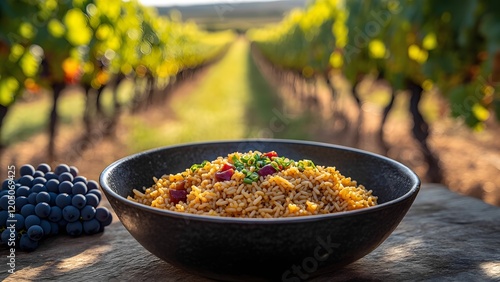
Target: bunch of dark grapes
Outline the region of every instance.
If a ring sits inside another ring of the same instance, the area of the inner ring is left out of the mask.
[[[84,234],[95,234],[103,231],[112,221],[112,215],[106,207],[99,207],[102,195],[95,180],[88,180],[83,176],[79,175],[77,167],[60,164],[52,171],[48,164],[42,163],[35,168],[29,164],[23,165],[19,170],[20,177],[16,179],[6,179],[2,184],[0,195],[0,231],[2,244],[15,245],[7,243],[14,241],[16,247],[24,251],[32,251],[36,249],[44,237],[65,233],[75,237]],[[15,212],[13,212],[12,199],[15,199]],[[10,188],[13,184],[15,188],[15,196]]]

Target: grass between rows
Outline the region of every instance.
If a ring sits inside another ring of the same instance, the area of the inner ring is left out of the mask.
[[[302,118],[292,118],[287,116],[274,90],[262,76],[251,58],[248,41],[239,38],[231,47],[221,61],[211,67],[190,93],[184,93],[174,96],[169,106],[165,107],[166,115],[174,117],[160,124],[150,123],[145,119],[128,118],[126,122],[132,125],[129,138],[130,150],[134,152],[156,147],[189,142],[265,137],[307,139],[308,135]]]

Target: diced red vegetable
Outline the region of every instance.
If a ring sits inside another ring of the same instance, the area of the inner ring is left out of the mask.
[[[271,157],[278,157],[278,156],[277,152],[273,151],[269,151],[271,152],[264,153],[263,156],[265,156],[271,159],[273,158]]]
[[[170,189],[169,191],[170,201],[174,204],[176,204],[180,202],[181,201],[186,202],[187,198],[187,191],[185,190],[180,190]]]
[[[234,173],[234,169],[230,168],[230,169],[223,171],[219,171],[215,173],[216,179],[219,181],[226,181],[230,180],[232,176]]]
[[[186,184],[186,180],[184,180],[179,182],[178,182],[175,187],[175,190],[184,190],[186,189],[185,184]]]
[[[267,164],[258,171],[259,176],[265,176],[270,175],[276,173],[276,169],[270,164]]]
[[[224,164],[220,171],[226,171],[230,169],[236,170],[235,169],[235,168],[232,164],[224,163]]]

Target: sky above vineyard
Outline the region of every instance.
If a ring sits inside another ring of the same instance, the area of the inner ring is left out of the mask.
[[[234,3],[255,2],[269,2],[274,0],[174,0],[170,1],[158,0],[140,0],[141,3],[148,6],[175,6],[188,5],[211,4],[229,4]]]

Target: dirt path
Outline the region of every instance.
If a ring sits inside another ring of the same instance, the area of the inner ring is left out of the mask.
[[[457,122],[449,119],[444,119],[432,124],[431,146],[441,160],[446,184],[451,190],[479,198],[490,204],[500,206],[500,141],[500,126],[494,122],[486,132],[474,133]],[[83,129],[81,124],[61,127],[58,136],[57,150],[59,157],[52,165],[65,162],[78,167],[83,174],[92,179],[97,179],[101,171],[112,162],[129,154],[129,127],[127,123],[131,120],[137,119],[152,125],[164,126],[170,122],[175,121],[175,116],[164,114],[173,99],[179,101],[196,92],[214,66],[209,66],[175,89],[166,105],[157,105],[137,114],[123,113],[114,138],[95,137],[89,150],[81,151],[73,146]],[[418,149],[410,134],[411,124],[409,120],[395,115],[389,118],[387,125],[386,138],[390,145],[388,156],[408,165],[423,177],[426,168]],[[39,134],[25,141],[6,148],[0,157],[0,168],[13,164],[20,166],[25,163],[37,164],[45,160],[47,139],[46,134]],[[375,143],[375,131],[380,117],[381,109],[371,104],[364,104],[364,119],[359,147],[377,153],[381,153]],[[350,146],[352,144],[333,130],[333,121],[329,118],[324,118],[320,125],[312,131],[311,140],[342,144]],[[351,102],[348,98],[341,103],[349,109]],[[71,154],[79,157],[70,160],[66,159]],[[357,116],[354,110],[350,115]],[[304,124],[308,128],[314,125]]]

